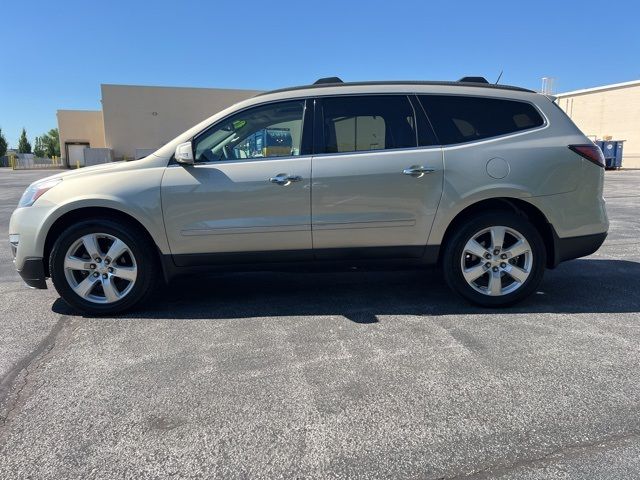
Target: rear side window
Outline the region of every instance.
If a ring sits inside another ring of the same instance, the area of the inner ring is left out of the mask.
[[[538,111],[529,103],[517,101],[482,97],[433,95],[420,95],[419,98],[428,116],[439,139],[442,144],[455,144],[488,138],[517,132],[541,126],[545,123]]]
[[[322,149],[324,153],[336,153],[379,150],[413,147],[417,147],[416,124],[413,109],[407,97],[399,95],[393,96],[384,96],[356,96],[330,97],[322,99],[323,118],[322,123],[324,142]]]

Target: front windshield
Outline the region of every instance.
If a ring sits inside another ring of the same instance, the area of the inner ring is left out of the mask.
[[[209,129],[195,138],[195,162],[201,162],[268,157],[282,157],[300,155],[300,150],[302,127],[302,121],[304,113],[304,101],[291,101],[257,107],[240,113]]]

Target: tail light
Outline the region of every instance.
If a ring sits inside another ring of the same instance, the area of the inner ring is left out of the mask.
[[[601,167],[605,168],[605,161],[604,156],[600,148],[593,144],[581,144],[577,145],[570,145],[567,147],[584,158]]]

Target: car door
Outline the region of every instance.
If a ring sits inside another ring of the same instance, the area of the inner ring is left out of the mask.
[[[347,96],[324,97],[317,99],[315,148],[317,152],[312,161],[313,180],[312,189],[312,225],[314,249],[317,258],[386,256],[393,257],[421,257],[423,253],[442,193],[443,171],[442,148],[438,146],[430,126],[415,99],[407,95],[353,95]]]
[[[180,266],[228,262],[238,263],[276,260],[281,258],[292,259],[311,258],[310,183],[311,169],[310,142],[313,117],[307,109],[305,99],[285,102],[276,102],[250,108],[230,116],[193,138],[194,165],[169,165],[163,178],[161,192],[166,232],[175,263]]]

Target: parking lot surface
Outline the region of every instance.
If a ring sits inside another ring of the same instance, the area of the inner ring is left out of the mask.
[[[29,290],[13,270],[7,238],[9,217],[27,183],[51,172],[16,172],[0,168],[0,434],[0,478],[331,478],[639,478],[640,466],[640,171],[606,172],[606,195],[612,230],[605,244],[594,256],[569,262],[546,274],[539,292],[522,304],[502,311],[471,307],[449,291],[437,273],[426,271],[378,272],[220,274],[182,280],[166,289],[153,305],[119,318],[84,318],[73,313],[51,288],[45,291]]]

